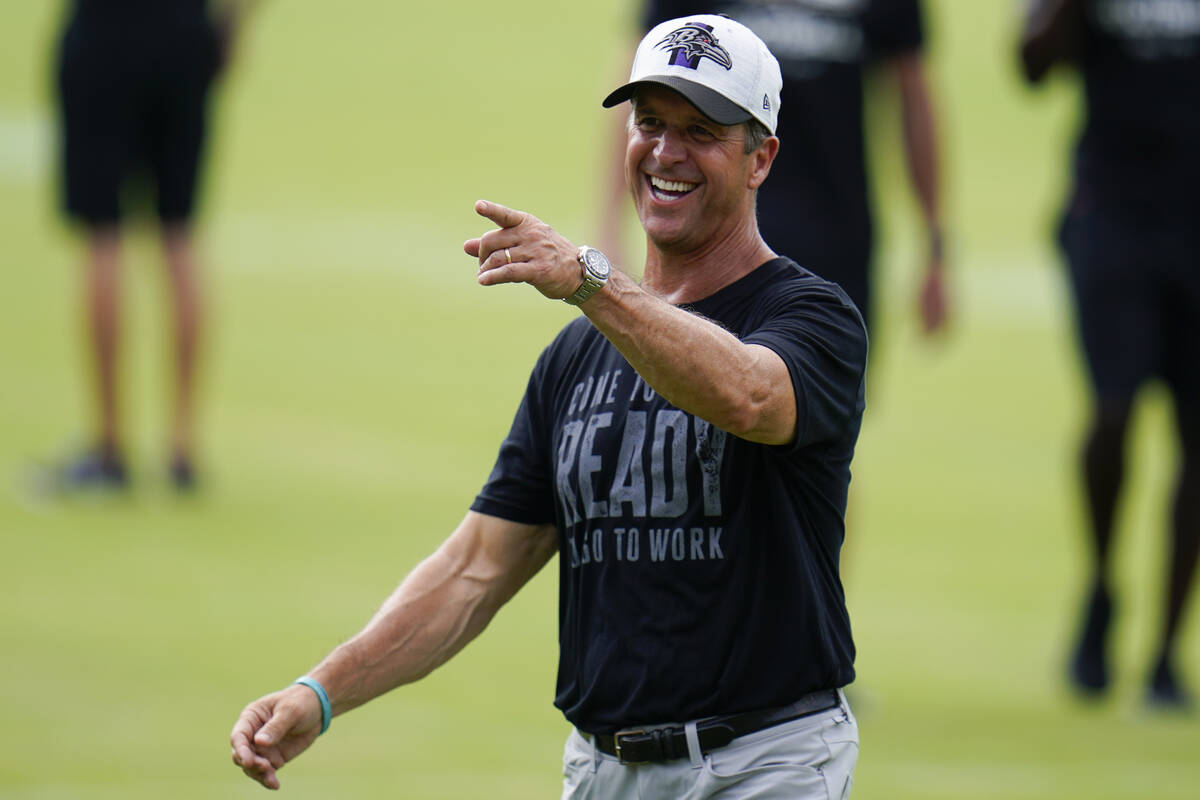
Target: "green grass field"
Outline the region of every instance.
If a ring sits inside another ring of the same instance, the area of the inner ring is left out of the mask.
[[[244,702],[289,682],[362,624],[398,580],[452,528],[486,476],[538,350],[573,313],[524,287],[478,288],[460,242],[484,229],[470,208],[478,196],[532,210],[578,241],[595,235],[607,124],[597,104],[628,51],[632,2],[580,5],[531,0],[431,4],[407,15],[403,4],[369,0],[344,6],[295,0],[263,4],[223,91],[205,205],[204,242],[214,315],[204,393],[204,492],[181,500],[165,488],[163,286],[152,239],[132,242],[124,385],[138,489],[126,501],[59,504],[38,503],[20,489],[28,466],[82,440],[88,420],[78,322],[77,249],[54,211],[50,59],[59,3],[4,2],[0,18],[0,412],[0,798],[249,798],[263,793],[229,764],[228,731]],[[863,733],[855,796],[858,800],[1198,798],[1200,790],[1200,720],[1147,714],[1138,701],[1158,618],[1165,503],[1173,460],[1167,402],[1153,391],[1138,421],[1121,544],[1117,687],[1102,705],[1080,705],[1062,686],[1062,662],[1080,591],[1083,546],[1073,458],[1085,400],[1063,287],[1047,234],[1062,188],[1075,96],[1064,81],[1035,96],[1016,83],[1011,0],[932,1],[932,70],[943,113],[957,317],[950,337],[921,341],[911,309],[918,250],[887,102],[876,108],[884,314],[876,340],[870,405],[856,461],[846,581],[860,654],[855,697]],[[511,603],[477,642],[435,676],[335,721],[331,734],[281,776],[289,798],[557,798],[564,722],[553,706],[556,570],[551,566]],[[1200,687],[1200,658],[1191,618],[1182,663]]]

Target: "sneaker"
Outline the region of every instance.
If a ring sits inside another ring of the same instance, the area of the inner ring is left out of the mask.
[[[1146,705],[1157,709],[1177,711],[1193,711],[1195,704],[1194,699],[1178,677],[1168,657],[1164,653],[1153,672],[1146,691]]]
[[[188,492],[195,489],[197,480],[194,467],[190,459],[184,456],[175,456],[169,466],[169,475],[170,481],[175,490],[182,492]]]
[[[1100,695],[1108,688],[1109,674],[1106,651],[1107,641],[1113,610],[1113,603],[1106,588],[1098,584],[1093,589],[1084,612],[1083,623],[1078,642],[1070,662],[1069,673],[1072,684],[1077,690],[1086,695]]]
[[[128,488],[129,478],[123,459],[119,456],[92,451],[70,460],[53,470],[52,481],[53,488],[61,493],[71,493],[97,490],[102,491],[119,491]]]

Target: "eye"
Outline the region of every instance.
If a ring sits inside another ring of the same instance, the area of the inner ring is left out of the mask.
[[[661,122],[659,119],[652,116],[647,115],[637,117],[635,123],[638,128],[644,131],[655,130],[661,126]]]
[[[715,134],[709,129],[701,125],[693,125],[688,128],[689,134],[692,138],[701,141],[710,141],[715,138]]]

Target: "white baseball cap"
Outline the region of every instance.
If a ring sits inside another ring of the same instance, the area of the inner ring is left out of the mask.
[[[651,83],[664,85],[680,93],[709,118],[722,125],[733,125],[755,118],[774,135],[778,117],[782,79],[779,64],[762,40],[747,27],[723,15],[699,14],[666,21],[656,26],[641,40],[635,56],[629,82],[610,93],[601,104],[608,108],[630,99],[640,84]]]

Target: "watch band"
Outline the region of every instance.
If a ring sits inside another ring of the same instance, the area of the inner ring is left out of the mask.
[[[580,264],[582,272],[582,281],[580,285],[572,295],[562,299],[570,305],[579,306],[602,288],[607,282],[611,273],[611,265],[606,256],[600,251],[585,245],[579,248],[577,259]]]

